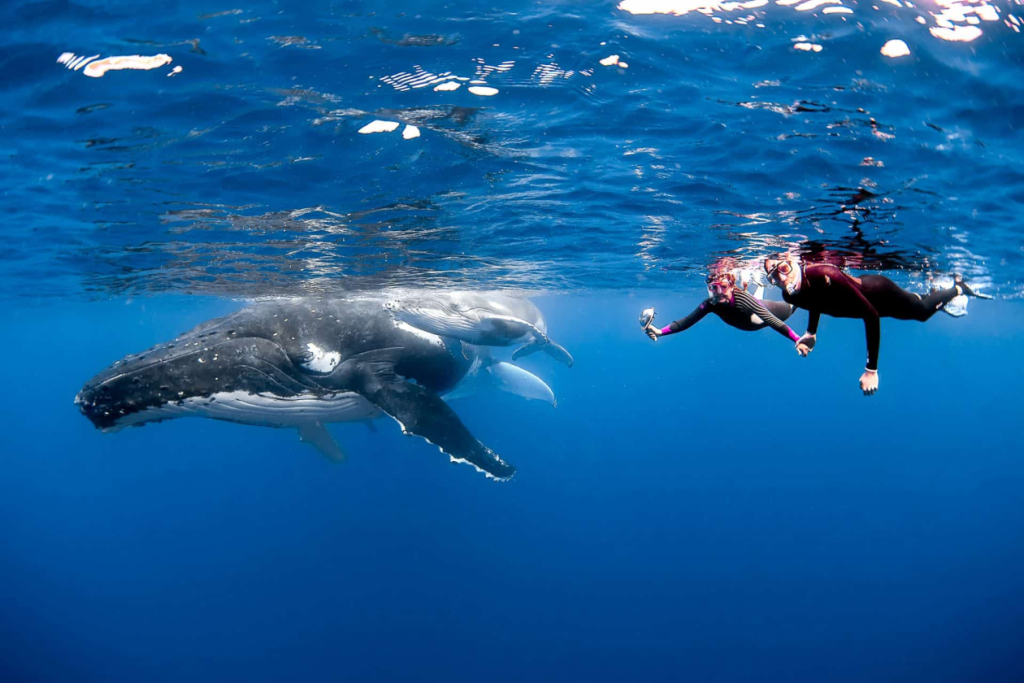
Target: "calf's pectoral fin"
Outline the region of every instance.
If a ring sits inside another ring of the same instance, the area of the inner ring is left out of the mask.
[[[317,422],[310,425],[305,425],[298,428],[300,440],[311,445],[319,451],[324,457],[333,462],[342,463],[347,460],[347,455],[343,448],[338,444],[323,424]]]
[[[571,368],[574,363],[572,356],[565,348],[545,337],[536,339],[536,340],[516,350],[512,355],[512,360],[517,360],[521,358],[532,354],[538,351],[542,351],[557,361]]]

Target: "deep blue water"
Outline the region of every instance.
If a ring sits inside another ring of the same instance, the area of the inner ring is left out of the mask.
[[[849,15],[779,6],[636,16],[613,3],[257,3],[217,6],[192,2],[18,3],[0,7],[0,205],[3,209],[0,435],[0,681],[153,681],[209,680],[1012,681],[1024,679],[1024,551],[1019,390],[1024,339],[1022,216],[1024,89],[1018,3],[973,6],[982,34],[971,42],[942,41],[937,5],[846,4]],[[518,362],[553,387],[558,408],[497,392],[451,402],[472,433],[519,469],[512,482],[494,483],[387,424],[330,426],[351,461],[330,464],[290,431],[188,418],[103,435],[71,402],[85,381],[112,362],[262,297],[375,291],[395,287],[503,288],[532,295],[555,338],[576,356],[571,370],[538,353]],[[652,343],[636,327],[639,310],[656,305],[663,325],[689,312],[704,296],[703,273],[722,256],[748,264],[786,249],[862,272],[882,272],[917,292],[958,270],[998,298],[972,302],[966,318],[882,323],[881,392],[866,399],[857,388],[864,346],[861,322],[824,318],[815,354],[802,360],[774,332],[743,333],[709,318],[685,334]],[[56,61],[65,52],[79,56],[170,55],[170,65],[91,78]],[[421,87],[425,73],[483,80],[494,96]],[[889,59],[878,51],[889,39],[904,39],[911,56]],[[359,134],[374,119],[399,124],[392,133]],[[613,54],[627,67],[599,64]]]

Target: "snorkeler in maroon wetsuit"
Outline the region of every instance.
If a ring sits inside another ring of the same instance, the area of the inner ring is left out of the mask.
[[[809,311],[808,331],[797,342],[797,353],[806,357],[814,348],[818,323],[821,314],[842,318],[859,318],[864,320],[867,345],[867,364],[859,383],[865,395],[872,395],[877,391],[879,383],[877,368],[880,340],[880,318],[926,321],[954,298],[961,295],[982,298],[992,298],[975,293],[959,276],[954,276],[954,285],[947,289],[937,290],[924,297],[904,290],[884,276],[874,275],[854,277],[831,265],[819,264],[801,266],[797,260],[789,258],[781,260],[766,259],[764,266],[770,281],[782,288],[784,301]]]
[[[735,287],[735,276],[730,273],[713,273],[709,278],[708,285],[711,295],[704,301],[689,315],[662,328],[653,326],[653,309],[648,309],[642,318],[645,333],[656,342],[659,337],[685,331],[701,320],[709,313],[714,313],[725,323],[738,329],[746,331],[755,331],[770,327],[796,343],[800,337],[783,322],[790,316],[794,308],[784,302],[762,301],[743,290]]]

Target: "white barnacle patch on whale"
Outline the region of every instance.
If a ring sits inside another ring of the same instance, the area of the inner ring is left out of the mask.
[[[307,343],[307,348],[309,353],[310,359],[303,363],[302,366],[311,371],[321,373],[329,373],[333,371],[340,361],[340,354],[337,352],[325,350],[313,343]]]

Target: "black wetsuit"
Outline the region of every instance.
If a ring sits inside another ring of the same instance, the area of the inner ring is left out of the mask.
[[[864,320],[867,345],[867,370],[877,370],[880,341],[880,318],[926,321],[959,293],[955,287],[936,291],[923,297],[904,290],[888,278],[878,275],[867,275],[857,278],[848,275],[835,266],[827,265],[804,266],[800,288],[794,296],[783,292],[785,301],[809,311],[808,334],[816,334],[821,313],[840,318],[859,318]]]
[[[742,290],[734,290],[731,303],[718,303],[714,297],[710,297],[700,304],[694,311],[684,318],[673,322],[661,330],[663,335],[682,332],[698,322],[709,313],[715,313],[724,323],[745,331],[754,331],[770,327],[795,342],[799,337],[783,322],[791,315],[793,308],[784,302],[762,301]],[[757,316],[760,322],[753,320],[752,316]]]

